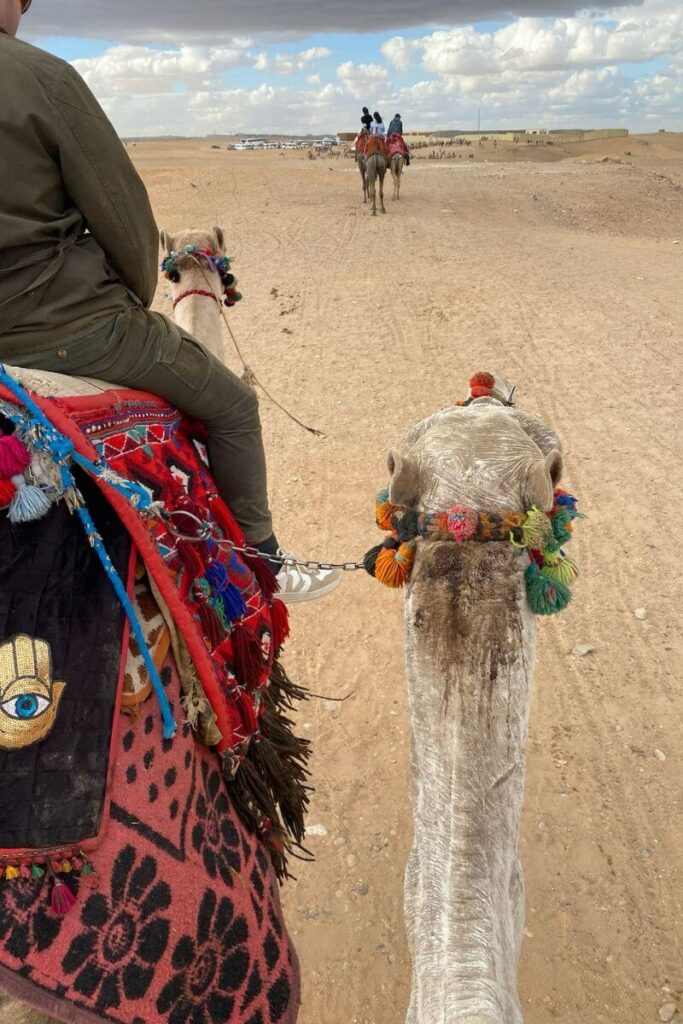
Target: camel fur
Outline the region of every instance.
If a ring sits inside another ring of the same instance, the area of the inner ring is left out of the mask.
[[[529,561],[506,542],[457,544],[419,540],[414,567],[406,593],[405,612],[407,671],[412,739],[411,787],[415,834],[405,877],[405,916],[412,957],[412,989],[406,1024],[523,1024],[517,986],[517,967],[524,926],[524,887],[517,849],[523,798],[525,755],[537,623],[526,601],[523,572]],[[492,399],[478,399],[466,408],[455,408],[426,420],[411,431],[401,452],[389,453],[390,501],[434,513],[457,504],[483,510],[549,508],[562,465],[559,438],[540,422]]]

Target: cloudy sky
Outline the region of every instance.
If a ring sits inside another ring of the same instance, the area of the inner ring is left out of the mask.
[[[212,0],[86,0],[36,0],[22,24],[21,37],[70,60],[87,81],[123,135],[239,133],[329,133],[356,128],[362,104],[381,111],[387,120],[399,110],[407,128],[475,128],[480,107],[482,128],[626,126],[634,130],[683,130],[683,0],[648,0],[624,6],[586,8],[568,0],[468,0]]]

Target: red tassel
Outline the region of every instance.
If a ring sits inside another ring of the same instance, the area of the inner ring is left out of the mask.
[[[268,601],[279,591],[280,587],[276,576],[265,559],[254,555],[244,555],[243,560],[252,572],[265,599]]]
[[[228,509],[225,504],[219,496],[215,495],[208,500],[209,507],[210,511],[226,538],[239,546],[243,546],[244,538],[239,528],[230,514]]]
[[[51,906],[54,913],[61,916],[66,915],[76,902],[76,898],[70,887],[64,882],[60,880],[55,880],[51,895]]]
[[[193,591],[203,631],[212,651],[219,647],[222,643],[225,637],[225,631],[215,609],[211,606],[202,590],[198,587],[194,587]]]
[[[204,566],[198,551],[196,545],[189,541],[185,540],[178,540],[176,544],[176,550],[185,569],[183,576],[181,587],[181,592],[186,599],[195,580],[203,574]]]
[[[287,607],[283,601],[274,598],[271,607],[271,617],[273,640],[273,649],[276,654],[290,635],[290,630],[289,615]]]
[[[233,627],[230,636],[237,678],[241,682],[251,687],[257,687],[267,671],[259,641],[251,629],[243,624],[238,624]]]
[[[253,699],[246,691],[238,691],[237,696],[237,703],[244,728],[245,736],[251,737],[255,734],[258,728],[258,721]]]
[[[4,508],[9,505],[13,498],[16,490],[15,486],[11,480],[0,479],[0,508]]]

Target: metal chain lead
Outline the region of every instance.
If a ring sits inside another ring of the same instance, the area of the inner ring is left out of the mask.
[[[276,561],[284,566],[293,567],[301,567],[314,570],[329,571],[337,569],[348,572],[361,570],[365,568],[364,562],[356,562],[334,563],[300,559],[290,555],[275,556],[267,554],[252,546],[240,546],[231,541],[225,540],[218,540],[214,535],[210,524],[188,511],[169,511],[157,505],[148,510],[157,514],[164,522],[170,533],[180,539],[195,543],[202,543],[212,538],[218,547],[228,548],[238,553],[268,561]],[[182,516],[192,520],[197,523],[199,529],[196,534],[190,535],[179,529],[174,522],[174,517]]]

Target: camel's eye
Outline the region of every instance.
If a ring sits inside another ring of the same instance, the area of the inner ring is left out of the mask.
[[[20,720],[28,720],[36,718],[46,710],[50,705],[51,701],[43,696],[32,693],[24,693],[5,701],[0,707],[9,717]]]

